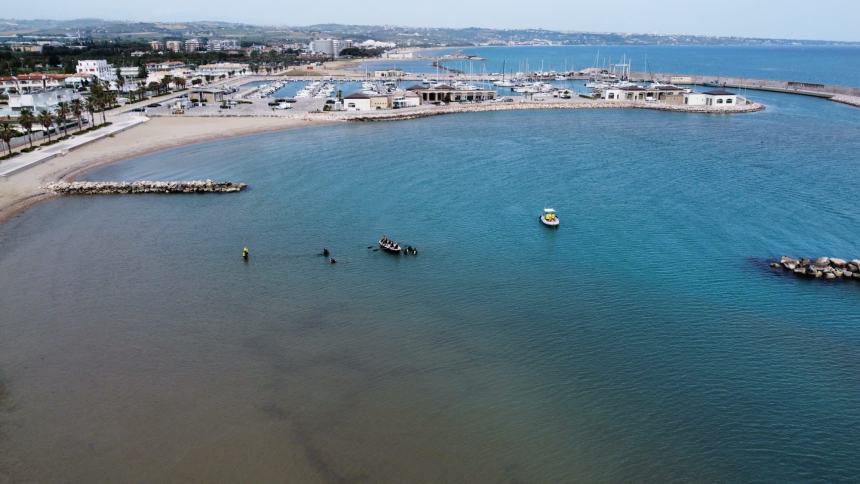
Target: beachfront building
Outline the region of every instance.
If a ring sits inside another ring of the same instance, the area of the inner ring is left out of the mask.
[[[75,99],[79,99],[80,95],[75,89],[65,88],[56,88],[32,93],[12,95],[9,96],[9,107],[14,113],[18,113],[23,109],[28,109],[35,113],[42,111],[55,112],[60,102],[64,102],[69,103]]]
[[[170,70],[183,68],[187,65],[180,61],[169,60],[171,61],[147,63],[146,66],[147,71],[168,71]]]
[[[393,109],[397,109],[414,107],[418,107],[421,103],[421,99],[419,95],[412,91],[397,92],[392,98],[391,103]]]
[[[177,40],[171,40],[165,42],[165,49],[172,52],[177,53],[181,51],[182,51],[182,42]]]
[[[192,88],[189,94],[189,98],[192,102],[207,103],[220,103],[224,101],[229,93],[230,92],[222,88],[204,87],[202,88]]]
[[[61,87],[65,85],[65,81],[69,76],[62,74],[54,74],[32,73],[30,74],[22,74],[15,76],[0,76],[0,91],[7,93],[13,92],[18,93],[25,93],[37,90],[42,90]]]
[[[369,111],[387,109],[391,108],[391,100],[388,95],[376,94],[369,94],[358,92],[349,95],[343,98],[343,106],[346,111]]]
[[[76,69],[77,74],[81,76],[86,76],[95,77],[102,81],[108,82],[115,81],[116,77],[112,67],[107,61],[102,59],[103,60],[79,60]]]
[[[476,102],[492,100],[496,98],[496,91],[491,89],[479,89],[457,88],[447,85],[429,86],[416,85],[406,89],[413,92],[420,97],[422,104],[442,102],[446,103],[457,102]]]
[[[684,104],[693,106],[726,107],[733,106],[739,104],[739,98],[737,94],[721,89],[699,93],[690,93],[685,95],[684,100]]]
[[[237,75],[250,72],[250,65],[245,63],[236,63],[222,62],[224,63],[204,64],[197,67],[197,74],[203,76],[209,75],[213,76],[230,75],[231,71],[235,75]]]

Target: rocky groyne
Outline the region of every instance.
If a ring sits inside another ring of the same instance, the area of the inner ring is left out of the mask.
[[[239,192],[247,186],[243,183],[220,182],[209,180],[195,180],[191,181],[138,181],[128,182],[106,181],[91,181],[61,182],[51,183],[43,188],[57,194],[66,195],[126,194],[165,193],[230,193]]]
[[[772,268],[793,272],[796,276],[828,280],[845,279],[850,279],[860,281],[860,259],[847,260],[838,258],[822,257],[815,259],[801,258],[797,259],[783,255],[779,261],[775,261],[770,264]]]

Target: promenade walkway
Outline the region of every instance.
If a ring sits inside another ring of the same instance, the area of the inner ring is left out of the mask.
[[[71,138],[46,147],[41,147],[29,153],[22,153],[15,157],[0,163],[0,178],[5,178],[55,157],[64,155],[70,151],[97,140],[125,130],[149,120],[142,116],[126,115],[113,117],[111,125],[92,131],[80,134],[75,134]]]

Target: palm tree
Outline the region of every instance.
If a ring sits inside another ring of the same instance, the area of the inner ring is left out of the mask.
[[[57,122],[58,126],[63,128],[64,136],[68,136],[67,130],[67,126],[68,116],[70,112],[69,107],[67,102],[59,102],[57,112],[55,117]]]
[[[11,149],[11,140],[15,137],[17,133],[12,127],[11,119],[8,115],[4,120],[0,121],[0,139],[6,144],[8,153],[11,157],[12,152]]]
[[[173,80],[173,77],[170,75],[166,75],[161,79],[160,84],[164,91],[168,91],[169,89],[170,84]]]
[[[54,116],[48,111],[44,110],[40,112],[38,119],[40,123],[45,129],[47,135],[50,143],[51,139],[50,129],[54,122]]]
[[[183,89],[185,87],[186,83],[186,79],[182,77],[175,77],[173,81],[177,88]]]
[[[77,120],[79,128],[78,129],[79,133],[82,129],[82,115],[84,108],[82,103],[79,98],[72,100],[71,105],[71,111],[74,116]]]
[[[33,147],[32,140],[32,128],[36,120],[31,110],[25,108],[21,110],[18,120],[19,125],[27,132],[29,144],[31,149]]]
[[[97,108],[97,104],[95,99],[91,96],[86,99],[84,106],[85,109],[89,114],[91,126],[95,126],[95,118],[94,114]]]

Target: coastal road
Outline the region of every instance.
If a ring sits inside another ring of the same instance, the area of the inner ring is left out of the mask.
[[[125,130],[149,120],[145,117],[133,115],[114,116],[111,125],[86,133],[73,135],[70,139],[45,147],[40,147],[30,153],[23,153],[11,159],[0,163],[0,178],[6,178],[52,158],[64,155],[72,150],[97,140]]]

